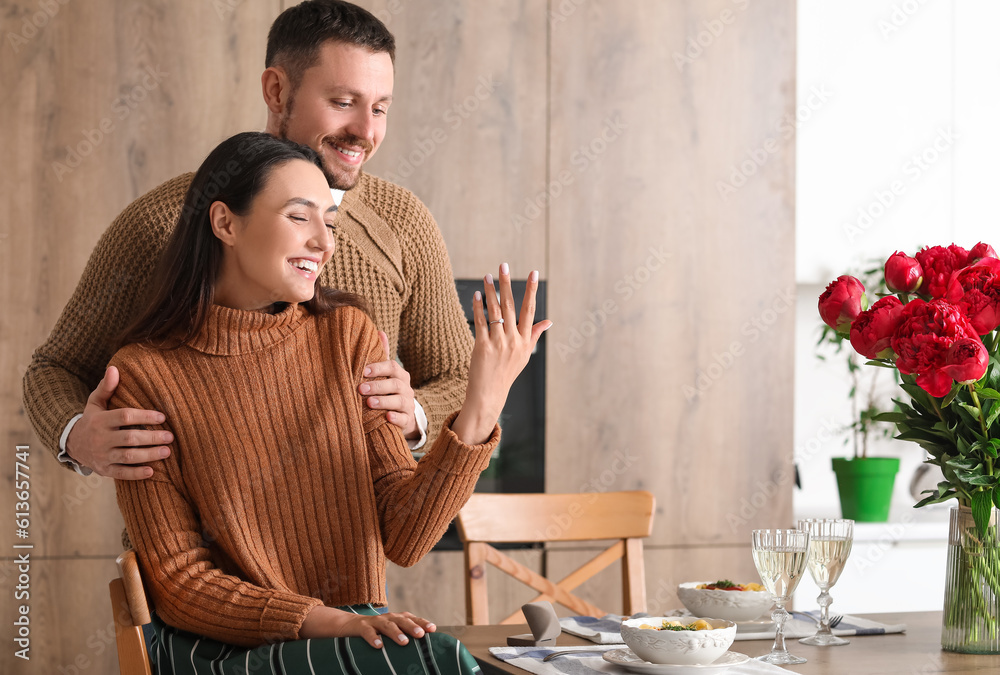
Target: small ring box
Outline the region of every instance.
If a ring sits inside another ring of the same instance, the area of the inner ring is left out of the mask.
[[[546,601],[540,601],[523,605],[521,609],[531,630],[531,634],[524,634],[507,637],[508,646],[555,646],[557,638],[561,631],[561,627],[557,616],[551,603]]]

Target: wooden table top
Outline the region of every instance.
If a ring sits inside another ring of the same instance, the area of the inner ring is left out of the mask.
[[[1000,655],[972,655],[943,652],[940,647],[941,612],[920,612],[916,613],[891,613],[862,615],[867,618],[887,624],[906,623],[907,633],[850,637],[851,644],[837,647],[814,647],[801,644],[796,640],[790,640],[785,644],[791,653],[808,659],[808,663],[786,667],[790,672],[820,675],[888,675],[895,674],[920,675],[932,673],[1000,673]],[[489,647],[506,646],[506,636],[529,632],[526,625],[455,626],[438,628],[461,640],[480,664],[485,674],[503,674],[524,675],[527,671],[504,663],[489,654]],[[736,641],[731,649],[752,656],[762,655],[770,651],[773,640]],[[588,645],[592,643],[563,632],[557,640],[558,646]]]

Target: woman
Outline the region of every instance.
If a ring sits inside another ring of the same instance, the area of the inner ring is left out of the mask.
[[[549,321],[532,325],[538,273],[531,274],[518,323],[506,267],[501,267],[499,304],[489,276],[485,280],[488,323],[477,291],[474,303],[476,335],[465,402],[446,422],[438,440],[419,464],[414,462],[400,431],[356,394],[366,364],[386,358],[376,330],[358,297],[316,286],[319,272],[333,255],[335,206],[319,159],[313,150],[260,133],[242,133],[223,142],[206,158],[189,189],[182,214],[154,278],[161,280],[146,313],[128,330],[112,363],[121,377],[111,406],[162,410],[174,439],[146,481],[116,481],[119,504],[155,607],[156,659],[161,670],[214,672],[219,665],[251,672],[407,672],[411,668],[460,673],[478,670],[472,657],[449,636],[434,633],[434,624],[408,613],[379,615],[373,606],[385,604],[385,559],[411,566],[427,553],[468,498],[500,437],[496,421],[510,387]]]

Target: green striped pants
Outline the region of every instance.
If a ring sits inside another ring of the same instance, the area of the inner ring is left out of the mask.
[[[252,648],[231,645],[177,629],[166,624],[154,612],[152,619],[154,634],[150,652],[155,675],[399,675],[471,675],[481,672],[476,661],[456,638],[443,633],[428,633],[422,638],[411,638],[404,647],[391,640],[383,638],[383,648],[375,649],[360,637],[307,639],[275,643]],[[370,604],[339,608],[367,615],[379,613]]]

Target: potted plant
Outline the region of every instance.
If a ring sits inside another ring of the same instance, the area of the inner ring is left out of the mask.
[[[821,317],[875,367],[896,369],[905,396],[895,400],[898,410],[877,415],[874,419],[895,424],[898,438],[918,443],[928,453],[925,462],[941,469],[943,480],[916,507],[952,500],[958,502],[951,514],[941,646],[946,650],[975,653],[1000,653],[1000,552],[997,525],[1000,502],[1000,365],[1000,261],[991,246],[981,243],[969,251],[955,245],[924,248],[911,257],[896,251],[884,265],[885,284],[890,292],[867,308],[864,286],[858,279],[845,275],[830,284],[819,300]]]
[[[899,458],[869,456],[869,444],[872,436],[890,436],[890,428],[876,422],[876,417],[883,412],[878,405],[878,386],[887,374],[884,369],[863,369],[864,361],[854,349],[844,349],[846,342],[836,328],[824,323],[817,346],[820,350],[817,354],[818,359],[827,360],[824,351],[831,350],[837,355],[846,354],[846,364],[851,383],[849,394],[852,410],[852,423],[843,429],[849,433],[844,442],[853,445],[853,457],[832,457],[832,467],[836,476],[841,506],[842,517],[860,522],[887,522],[889,513],[895,478],[900,466]],[[862,285],[875,292],[887,293],[880,266],[867,269],[859,275]],[[867,307],[867,295],[863,292],[858,298],[858,311]]]

